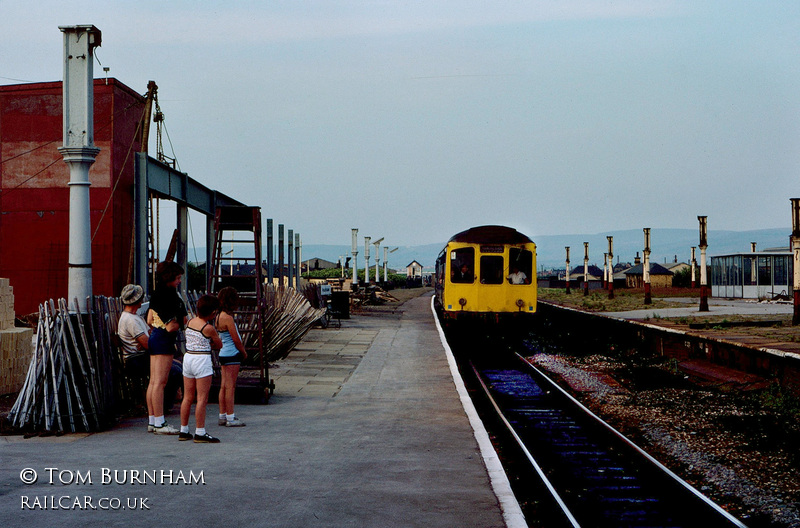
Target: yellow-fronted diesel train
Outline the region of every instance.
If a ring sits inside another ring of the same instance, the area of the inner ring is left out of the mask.
[[[471,228],[452,237],[438,257],[436,263],[436,307],[446,325],[455,321],[473,320],[489,322],[498,322],[528,316],[535,313],[537,308],[536,261],[536,246],[530,238],[512,228],[491,225]]]

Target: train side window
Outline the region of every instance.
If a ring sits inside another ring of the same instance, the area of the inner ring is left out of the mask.
[[[486,255],[481,257],[480,264],[480,280],[482,284],[503,284],[504,268],[504,260],[502,256],[498,255]]]
[[[532,269],[533,255],[531,251],[521,248],[515,248],[513,247],[509,249],[509,268],[507,274],[508,282],[512,284],[530,284],[533,276]]]
[[[451,274],[451,281],[454,283],[470,283],[474,282],[475,254],[474,248],[468,247],[452,250],[450,256],[451,260],[450,264]]]

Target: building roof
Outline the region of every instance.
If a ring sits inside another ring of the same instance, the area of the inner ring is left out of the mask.
[[[339,263],[332,262],[318,257],[314,257],[309,259],[302,261],[302,265],[310,269],[329,269],[338,267]]]
[[[650,275],[674,275],[671,271],[660,265],[656,263],[650,263]],[[627,275],[643,275],[643,264],[638,264],[624,272]]]
[[[418,261],[414,260],[412,262],[406,265],[406,268],[414,266],[422,268],[423,266]]]

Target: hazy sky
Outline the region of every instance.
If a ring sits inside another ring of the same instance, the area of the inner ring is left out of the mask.
[[[709,228],[739,230],[791,226],[790,198],[800,194],[800,2],[788,1],[453,1],[107,1],[0,1],[0,84],[62,79],[62,25],[93,24],[104,33],[94,76],[110,75],[143,94],[149,80],[156,80],[171,145],[165,138],[166,153],[177,157],[180,169],[206,185],[263,210],[261,214],[300,232],[305,243],[349,244],[351,226],[392,246],[439,242],[472,225],[507,224],[532,236],[652,228],[697,228],[697,214],[709,215]]]

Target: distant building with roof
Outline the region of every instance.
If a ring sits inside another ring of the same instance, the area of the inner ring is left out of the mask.
[[[423,267],[418,261],[414,260],[406,266],[406,274],[408,278],[421,278],[423,274]]]
[[[317,270],[330,269],[339,267],[339,264],[321,258],[316,257],[308,259],[302,262],[302,269],[306,271],[312,271]]]
[[[672,287],[673,272],[656,263],[650,262],[650,283],[652,288],[667,288]],[[644,264],[638,263],[624,272],[626,279],[626,286],[629,288],[644,288],[644,279],[643,275],[644,269]]]

